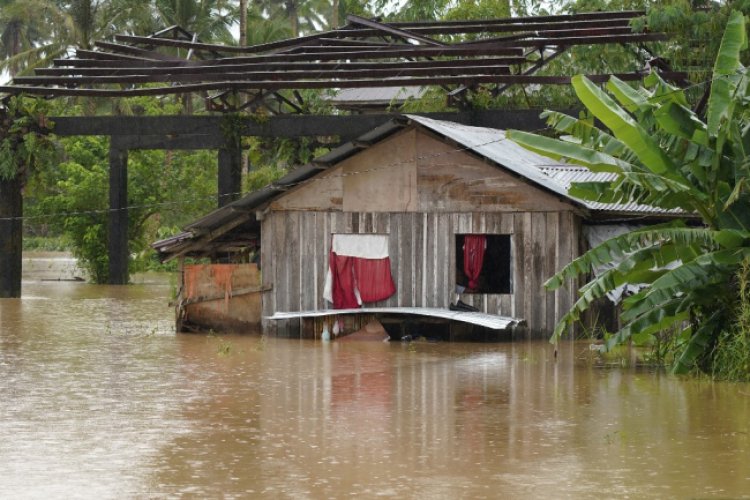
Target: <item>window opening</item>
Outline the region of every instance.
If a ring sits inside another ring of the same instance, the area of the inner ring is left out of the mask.
[[[511,235],[505,234],[456,234],[455,239],[455,248],[456,261],[455,263],[457,292],[462,293],[495,294],[509,294],[512,290],[511,261]]]

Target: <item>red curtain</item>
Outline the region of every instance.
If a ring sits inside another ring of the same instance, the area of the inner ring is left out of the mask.
[[[356,258],[345,256],[339,256],[331,252],[329,258],[329,263],[332,275],[332,285],[333,305],[335,309],[359,308],[359,304],[354,292],[355,286],[354,268],[353,263]]]
[[[354,262],[354,273],[362,302],[376,302],[386,299],[395,293],[395,285],[392,278],[391,273],[390,259],[386,257],[382,259],[374,259],[352,258]]]
[[[464,235],[464,272],[469,280],[468,289],[476,289],[478,285],[478,280],[482,267],[486,244],[486,235]]]
[[[395,293],[395,285],[392,278],[389,258],[379,259],[368,259],[346,256],[341,256],[331,252],[329,256],[329,265],[331,270],[333,307],[337,309],[360,308],[355,291],[357,290],[363,303],[380,301],[386,299]]]

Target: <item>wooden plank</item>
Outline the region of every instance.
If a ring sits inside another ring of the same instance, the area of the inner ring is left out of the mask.
[[[452,298],[455,287],[455,277],[449,275],[450,272],[449,253],[448,249],[453,238],[449,233],[449,215],[441,213],[437,215],[437,243],[438,247],[437,258],[437,268],[436,273],[439,277],[440,281],[440,285],[437,290],[436,303],[438,307],[448,307]]]
[[[532,313],[532,320],[529,325],[535,337],[539,337],[543,336],[546,320],[546,294],[543,289],[542,285],[544,278],[546,259],[545,253],[547,248],[546,237],[546,214],[543,212],[535,212],[531,214],[532,236],[532,241],[531,278],[532,284],[530,296],[533,304]]]
[[[452,304],[456,299],[457,294],[456,291],[456,223],[458,219],[455,214],[444,214],[446,228],[445,233],[448,237],[447,244],[447,248],[448,252],[446,258],[448,260],[445,264],[445,270],[448,275],[450,289],[448,291],[448,305]]]
[[[401,288],[402,284],[400,276],[401,263],[400,242],[401,236],[399,214],[395,213],[381,214],[387,217],[387,222],[389,238],[389,255],[391,259],[391,270],[396,288],[396,293],[387,300],[387,305],[394,308],[400,304]]]
[[[523,225],[524,213],[518,213],[514,215],[513,225],[514,223],[512,246],[514,256],[513,269],[514,280],[513,285],[513,308],[512,315],[525,318],[525,272],[524,267],[526,240],[527,236]]]
[[[471,234],[472,222],[472,213],[457,213],[453,218],[454,230],[451,243],[450,243],[454,248],[456,244],[456,235]],[[473,306],[473,294],[463,294],[460,298],[463,302]],[[457,273],[455,255],[451,267],[455,277]],[[454,288],[454,295],[455,293],[455,286]]]
[[[530,332],[533,332],[534,297],[532,280],[533,276],[533,246],[532,217],[530,212],[521,213],[524,236],[524,249],[523,272],[522,279],[526,282],[524,288],[524,303],[523,314],[529,325]]]
[[[17,174],[10,178],[0,177],[0,298],[20,298],[22,294],[23,235],[23,175]]]
[[[472,229],[472,213],[463,213],[459,214],[457,231],[457,234],[470,234]]]
[[[485,213],[484,216],[485,220],[484,227],[485,233],[489,235],[497,235],[502,234],[500,226],[501,224],[502,213]],[[501,295],[502,294],[495,293],[486,295],[486,307],[485,312],[492,314],[499,314]]]
[[[545,271],[542,278],[545,282],[557,272],[558,248],[560,235],[558,231],[560,222],[560,216],[559,212],[549,212],[546,214],[547,220],[547,226],[546,230],[547,236]],[[553,332],[556,321],[556,297],[554,292],[545,291],[546,301],[546,319],[545,330],[549,335]]]
[[[573,243],[573,229],[572,218],[573,216],[571,212],[563,212],[560,214],[559,227],[560,235],[558,252],[556,261],[556,265],[558,269],[565,265],[573,260],[575,253]],[[556,292],[557,305],[555,322],[559,321],[565,313],[569,310],[573,303],[571,297],[575,293],[570,285],[566,283],[563,287],[559,288]]]
[[[330,229],[331,235],[346,233],[346,224],[344,221],[344,212],[330,212]]]
[[[360,212],[352,212],[347,214],[348,220],[348,224],[350,228],[349,233],[354,234],[360,234],[360,219],[362,215]]]
[[[416,258],[414,254],[414,220],[417,214],[412,212],[404,214],[404,231],[401,241],[404,251],[404,264],[407,264],[402,271],[404,278],[404,305],[410,307],[414,307],[414,268],[416,265]]]
[[[287,254],[288,272],[288,287],[286,291],[289,310],[297,310],[301,307],[302,293],[302,288],[300,256],[301,251],[300,216],[300,212],[288,212],[286,219],[287,243],[290,245],[284,249]],[[300,336],[301,320],[290,321],[290,329],[289,334],[291,338],[297,338]]]
[[[289,254],[289,261],[291,266],[290,273],[290,287],[288,291],[290,298],[290,306],[298,310],[302,307],[302,296],[308,291],[303,288],[301,255],[303,252],[302,227],[301,212],[289,212],[288,219],[289,222],[288,231],[293,242],[292,247],[286,250]]]
[[[375,226],[375,232],[382,234],[390,234],[390,226],[391,214],[386,212],[379,212],[374,214]]]
[[[134,131],[139,131],[139,135],[164,136],[190,134],[211,136],[213,140],[224,140],[221,131],[222,118],[217,116],[120,116],[114,117],[94,116],[90,117],[51,117],[55,124],[54,133],[59,136],[92,135],[117,135],[132,136]],[[240,129],[243,136],[272,137],[296,137],[322,135],[335,135],[350,139],[357,137],[401,115],[386,113],[367,115],[272,116],[260,123],[249,118],[244,120]],[[511,124],[515,129],[534,130],[546,127],[537,110],[484,110],[471,113],[425,113],[426,117],[466,124],[494,128],[506,128]]]
[[[423,306],[430,307],[435,307],[437,303],[436,298],[436,291],[439,284],[439,278],[436,272],[437,264],[437,213],[426,213],[423,232],[424,243],[425,247],[422,254],[421,265],[423,268],[423,278],[426,283],[426,287],[423,293],[425,298]]]
[[[414,279],[414,305],[425,307],[424,298],[425,279],[427,274],[425,267],[425,250],[426,246],[425,239],[425,232],[427,221],[427,214],[415,214],[417,222],[415,225],[413,250],[415,266]]]
[[[511,264],[510,268],[511,272],[511,289],[510,293],[501,295],[500,300],[499,310],[498,314],[511,314],[514,308],[513,303],[514,277],[515,270],[514,257],[512,250],[511,251]],[[504,234],[511,235],[511,249],[513,245],[513,225],[514,215],[510,213],[497,214],[500,218],[499,225],[500,234]]]
[[[262,299],[262,310],[264,316],[272,315],[276,310],[276,298],[278,282],[276,273],[277,263],[274,257],[274,250],[276,247],[276,232],[275,228],[278,215],[271,212],[261,222],[261,277],[263,286],[273,288],[268,292],[264,292]],[[276,334],[277,324],[263,320],[262,323],[264,331],[274,335]]]
[[[315,224],[315,236],[317,243],[315,246],[316,253],[315,262],[315,267],[317,276],[316,283],[316,308],[326,308],[330,306],[323,297],[324,285],[329,263],[329,254],[331,239],[329,228],[330,227],[329,218],[329,212],[316,213]]]
[[[242,187],[242,154],[241,147],[238,143],[237,145],[227,145],[219,149],[218,154],[218,206],[220,207],[240,198]]]
[[[318,242],[315,237],[315,212],[298,212],[300,220],[299,231],[299,243],[300,245],[298,267],[300,271],[300,309],[315,309],[317,301],[317,294],[315,250]]]
[[[275,228],[274,253],[272,257],[277,263],[275,271],[276,273],[276,282],[274,288],[276,292],[276,311],[286,311],[291,310],[288,300],[288,291],[290,284],[288,278],[288,273],[289,267],[287,248],[287,227],[286,214],[282,213],[277,213],[278,220]]]
[[[351,211],[378,212],[396,211],[407,212],[416,210],[418,204],[416,184],[416,173],[414,140],[416,133],[413,128],[406,128],[398,131],[384,140],[371,146],[366,153],[350,157],[340,163],[344,171],[343,185],[344,191],[343,209]]]

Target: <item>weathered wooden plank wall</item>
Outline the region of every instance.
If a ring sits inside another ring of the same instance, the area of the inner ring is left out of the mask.
[[[270,316],[276,311],[294,311],[328,307],[322,296],[332,233],[388,234],[393,277],[397,288],[396,295],[378,305],[394,306],[448,307],[455,297],[455,235],[469,233],[512,234],[512,294],[464,294],[461,299],[485,312],[520,317],[527,320],[531,336],[546,337],[552,330],[556,321],[567,311],[575,299],[575,290],[569,287],[553,292],[544,291],[542,285],[559,268],[579,255],[580,220],[572,211],[481,213],[357,212],[271,211],[263,219],[261,255],[263,286],[273,288],[264,294],[263,315]],[[276,324],[279,336],[296,335],[299,330],[299,321]],[[274,324],[265,324],[268,331],[274,332]]]

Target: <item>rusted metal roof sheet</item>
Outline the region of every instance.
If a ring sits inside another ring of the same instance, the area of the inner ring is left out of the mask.
[[[420,307],[364,307],[353,309],[334,309],[288,312],[277,312],[273,315],[265,318],[271,320],[279,320],[357,314],[383,314],[414,315],[432,317],[473,324],[496,330],[505,330],[521,324],[523,320],[515,318],[476,312],[454,311],[448,309]]]

